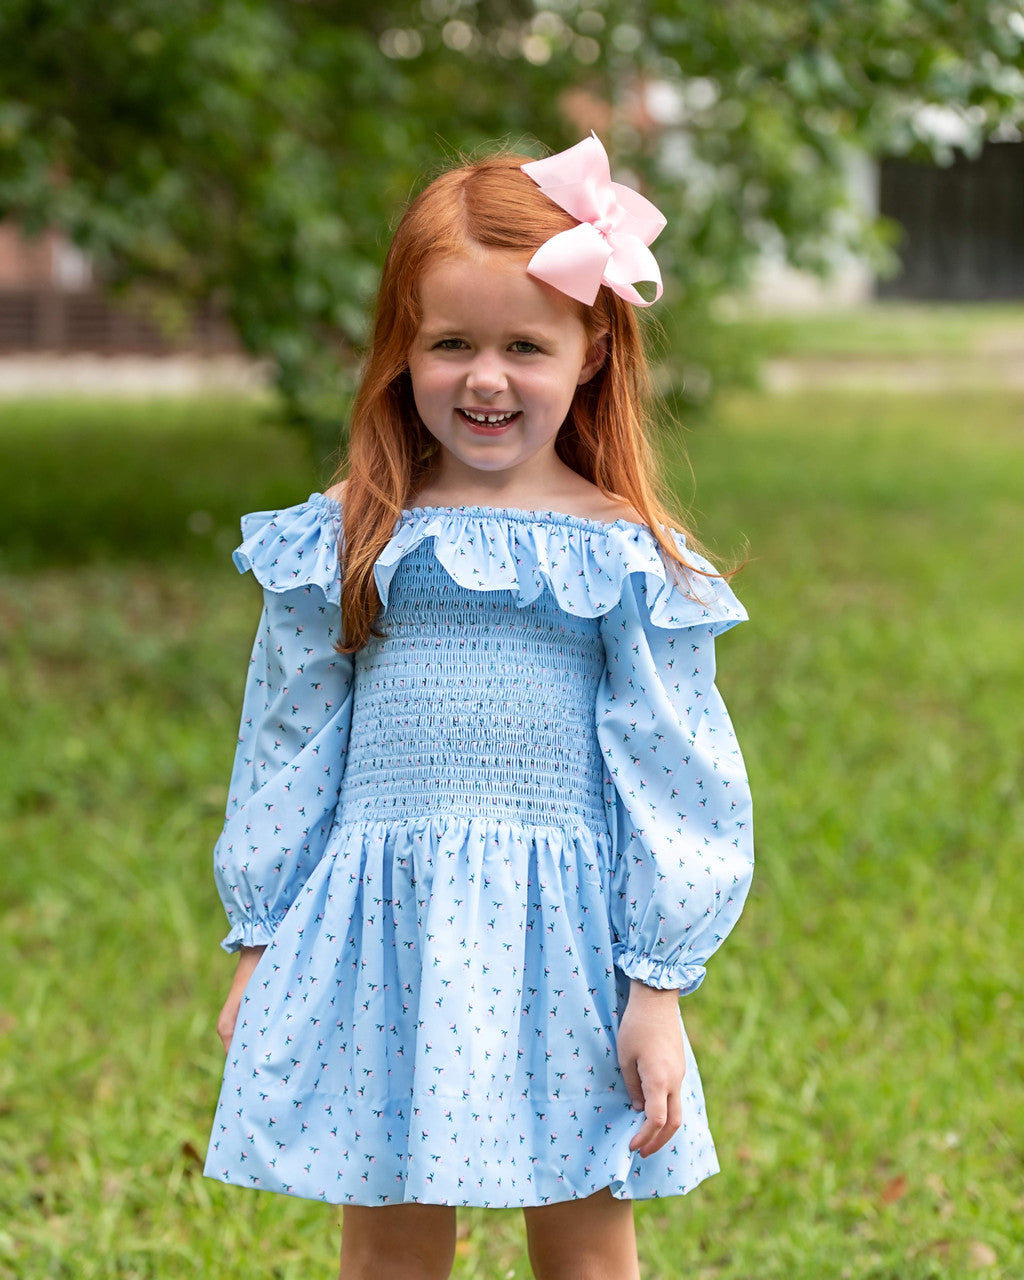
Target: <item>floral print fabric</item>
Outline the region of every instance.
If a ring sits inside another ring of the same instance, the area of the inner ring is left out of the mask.
[[[264,608],[250,666],[224,829],[215,849],[215,878],[231,924],[224,947],[268,944],[243,999],[214,1123],[205,1172],[225,1181],[335,1202],[371,1205],[406,1201],[501,1206],[552,1203],[610,1188],[618,1197],[647,1198],[685,1192],[718,1168],[695,1062],[687,1042],[682,1127],[667,1146],[645,1161],[627,1148],[643,1117],[631,1107],[617,1063],[615,1038],[631,979],[690,992],[741,911],[751,875],[750,799],[733,730],[714,685],[714,637],[746,616],[726,583],[697,576],[692,593],[670,579],[650,530],[623,520],[610,524],[552,513],[464,506],[405,510],[375,567],[386,633],[353,655],[337,655],[340,509],[328,496],[315,495],[295,508],[246,517],[235,563],[264,586]]]

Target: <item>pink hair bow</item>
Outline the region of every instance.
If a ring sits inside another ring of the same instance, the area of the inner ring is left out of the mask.
[[[520,166],[550,199],[580,221],[578,226],[552,236],[533,254],[526,271],[584,304],[593,305],[602,284],[608,285],[617,295],[638,306],[650,305],[632,285],[639,280],[656,282],[655,302],[662,294],[662,277],[657,263],[648,246],[666,225],[665,216],[649,201],[634,190],[611,180],[608,155],[594,132],[590,137],[556,155]]]

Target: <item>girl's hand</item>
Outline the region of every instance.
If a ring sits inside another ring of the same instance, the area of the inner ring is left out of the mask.
[[[620,1021],[617,1040],[619,1064],[634,1108],[646,1112],[646,1120],[630,1143],[630,1151],[638,1151],[644,1159],[662,1148],[681,1125],[681,1087],[686,1068],[678,1005],[678,990],[656,990],[633,979],[627,1004]]]
[[[239,953],[238,966],[227,998],[218,1018],[217,1029],[226,1054],[228,1052],[235,1027],[238,1012],[246,986],[265,948],[261,947],[243,947]]]

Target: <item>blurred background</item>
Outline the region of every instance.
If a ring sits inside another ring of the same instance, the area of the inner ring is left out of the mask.
[[[0,862],[0,1278],[307,1277],[336,1271],[337,1210],[212,1184],[200,1173],[223,1061],[213,1024],[231,976],[212,871],[259,592],[230,565],[241,512],[290,505],[326,483],[341,450],[380,264],[400,208],[440,167],[503,143],[537,156],[599,133],[618,179],[640,186],[669,217],[656,245],[666,296],[646,319],[663,407],[658,441],[675,486],[722,563],[747,562],[735,582],[752,620],[720,643],[720,682],[745,750],[757,804],[759,871],[743,921],[683,1010],[700,1061],[723,1173],[690,1196],[637,1211],[647,1280],[919,1280],[1024,1276],[1024,1029],[1018,920],[1024,847],[1024,7],[1004,0],[717,0],[430,0],[362,6],[327,0],[2,0],[0,18],[0,801],[5,853]],[[457,1277],[528,1277],[519,1214],[475,1210],[461,1216]]]

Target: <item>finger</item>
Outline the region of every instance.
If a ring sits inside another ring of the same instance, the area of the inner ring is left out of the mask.
[[[232,1018],[229,1024],[222,1016],[217,1025],[217,1030],[226,1054],[229,1050],[234,1033],[236,1020]]]
[[[647,1152],[646,1148],[660,1129],[660,1124],[654,1119],[648,1117],[631,1140],[629,1146],[629,1151],[638,1152],[642,1156],[646,1156]]]
[[[666,1124],[667,1118],[668,1099],[666,1091],[649,1088],[645,1101],[646,1120],[630,1143],[630,1150],[639,1151],[642,1156],[649,1154],[649,1149]]]
[[[644,1111],[644,1094],[636,1062],[631,1060],[621,1065],[621,1071],[634,1111]]]
[[[662,1149],[671,1139],[678,1130],[681,1124],[681,1099],[679,1093],[670,1093],[667,1100],[667,1110],[665,1122],[647,1145],[639,1152],[644,1159]]]
[[[668,1123],[673,1134],[680,1128],[682,1121],[682,1116],[681,1093],[677,1090],[669,1094]]]

